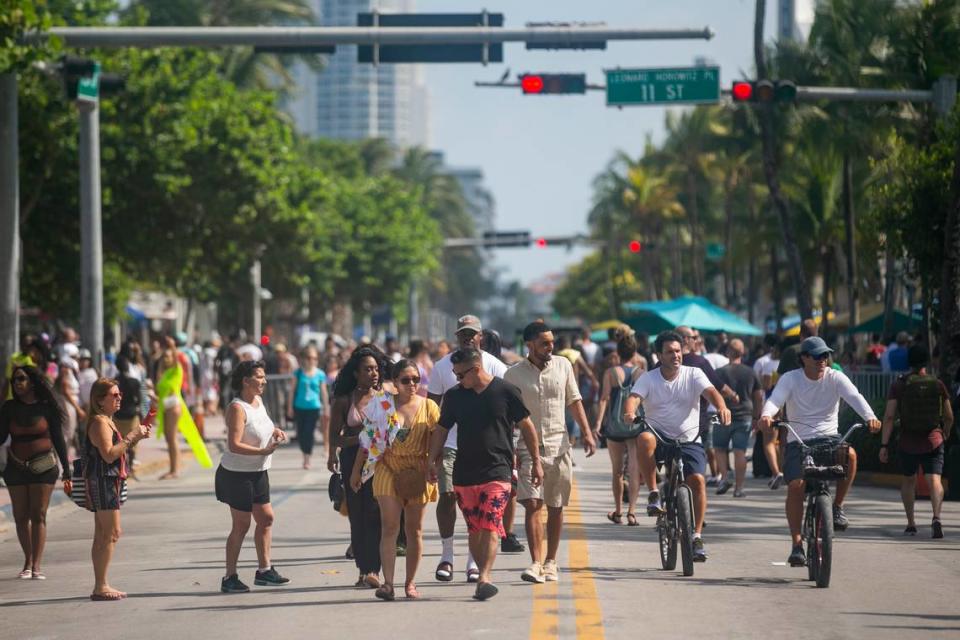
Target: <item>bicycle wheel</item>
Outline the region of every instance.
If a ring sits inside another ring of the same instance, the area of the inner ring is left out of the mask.
[[[812,531],[807,543],[808,549],[809,576],[814,580],[818,588],[824,588],[829,587],[831,577],[832,559],[832,538],[833,534],[832,499],[830,495],[818,495],[815,500]]]
[[[817,572],[819,565],[818,553],[815,539],[816,503],[814,498],[808,496],[803,523],[803,539],[806,546],[808,579],[815,582],[817,578]]]
[[[693,540],[694,520],[692,501],[692,491],[685,485],[680,485],[677,490],[676,499],[677,520],[678,528],[678,541],[681,552],[683,576],[692,576],[694,572],[693,553],[692,544]]]
[[[676,566],[677,556],[677,549],[674,521],[672,517],[673,509],[668,509],[668,514],[659,516],[657,524],[661,562],[663,570],[674,570]]]

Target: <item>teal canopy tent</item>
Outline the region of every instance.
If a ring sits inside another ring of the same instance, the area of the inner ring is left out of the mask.
[[[918,329],[922,322],[922,317],[918,315],[909,316],[901,311],[893,310],[893,317],[892,330],[894,333],[902,331],[912,332]],[[883,333],[883,312],[862,322],[858,325],[847,330],[849,334],[859,333]]]
[[[690,326],[701,331],[713,332],[722,331],[735,335],[758,336],[764,334],[761,330],[735,314],[712,303],[705,298],[692,296],[663,301],[658,301],[627,303],[625,307],[629,315],[625,321],[635,330],[653,334],[682,325]]]

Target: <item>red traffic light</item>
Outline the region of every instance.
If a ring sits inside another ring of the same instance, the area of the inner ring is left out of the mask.
[[[544,86],[544,78],[540,75],[525,75],[521,77],[521,87],[524,94],[538,94],[543,92]]]
[[[628,246],[631,253],[638,253],[642,251],[643,246],[641,242],[637,240],[631,240]]]
[[[542,237],[536,239],[535,243],[537,247],[542,248],[546,248],[548,243],[546,239]]]
[[[732,87],[732,96],[735,101],[752,101],[754,87],[752,82],[735,82]]]

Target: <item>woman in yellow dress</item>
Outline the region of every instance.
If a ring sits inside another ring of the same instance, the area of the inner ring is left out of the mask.
[[[372,422],[377,425],[361,434],[361,449],[350,480],[351,486],[358,490],[361,484],[372,477],[374,495],[378,501],[382,526],[380,550],[384,582],[374,595],[385,600],[393,600],[397,542],[402,514],[404,518],[407,543],[405,592],[406,598],[415,599],[421,597],[415,585],[415,575],[422,555],[422,524],[425,504],[437,501],[438,495],[437,484],[424,482],[431,435],[436,427],[439,416],[439,408],[436,403],[417,394],[421,378],[415,361],[402,359],[393,366],[392,379],[397,392],[395,396],[386,395],[370,405],[379,414]]]

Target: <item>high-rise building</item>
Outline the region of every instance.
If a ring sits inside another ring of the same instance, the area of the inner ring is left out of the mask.
[[[327,57],[326,67],[319,73],[299,63],[295,72],[299,92],[287,104],[299,131],[310,136],[350,140],[383,137],[400,147],[429,146],[428,97],[421,66],[408,64],[383,64],[378,66],[357,63],[357,46],[338,46],[335,54]],[[413,12],[413,0],[315,0],[315,10],[322,26],[357,26],[357,14],[374,10],[382,12]]]
[[[816,0],[778,0],[778,25],[777,30],[778,40],[785,41],[791,40],[801,42],[805,41],[809,33],[810,27],[813,21]]]

